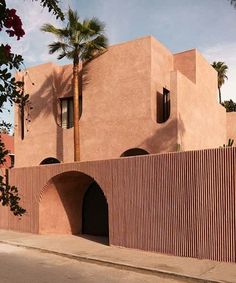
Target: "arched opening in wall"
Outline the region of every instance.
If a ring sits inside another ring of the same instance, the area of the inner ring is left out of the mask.
[[[130,149],[126,151],[121,154],[121,157],[125,157],[134,156],[145,155],[149,154],[146,150],[139,148],[133,148],[131,149]]]
[[[93,182],[89,187],[86,192],[84,196],[83,202],[82,223],[82,233],[90,235],[108,237],[109,230],[108,227],[108,205],[105,197],[101,189],[97,183]]]
[[[59,163],[61,162],[57,159],[52,157],[47,157],[49,158],[46,158],[40,162],[40,165],[54,164]]]
[[[156,122],[158,123],[162,123],[166,122],[169,119],[170,115],[170,92],[168,89],[164,88],[163,89],[163,93],[156,92]]]
[[[52,178],[43,189],[39,205],[39,234],[67,234],[80,235],[84,234],[92,236],[92,240],[96,236],[103,236],[97,240],[101,240],[104,244],[108,242],[109,229],[108,222],[108,203],[101,188],[93,178],[81,172],[76,172],[73,171],[60,174]]]

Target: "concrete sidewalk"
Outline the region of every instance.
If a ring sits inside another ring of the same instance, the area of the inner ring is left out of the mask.
[[[131,270],[136,272],[149,273],[160,275],[166,278],[175,278],[180,280],[180,282],[219,282],[236,283],[236,264],[232,263],[225,263],[206,260],[199,260],[191,258],[177,257],[123,248],[107,246],[105,243],[101,243],[101,239],[90,237],[88,238],[79,236],[65,235],[39,235],[0,230],[0,242],[23,247],[36,249],[66,257],[88,262],[104,265],[112,266],[121,269]]]

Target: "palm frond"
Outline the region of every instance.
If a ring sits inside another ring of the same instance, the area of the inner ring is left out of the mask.
[[[67,59],[75,61],[77,59],[78,61],[78,54],[75,50],[71,50],[71,51],[67,53],[66,58],[67,56]]]
[[[56,37],[61,38],[66,38],[69,34],[69,33],[68,29],[64,28],[66,29],[61,29],[54,26],[51,24],[47,23],[45,24],[41,27],[41,31],[42,31],[54,34]]]
[[[226,78],[227,79],[228,79],[227,74],[226,76],[228,70],[228,66],[225,64],[226,63],[221,61],[217,62],[215,60],[212,64],[212,67],[217,71],[218,75],[218,86],[220,89],[223,84],[224,84]]]
[[[49,45],[49,53],[51,54],[56,52],[60,52],[58,59],[66,58],[71,59],[75,62],[79,62],[79,59],[83,61],[85,60],[92,59],[93,57],[106,49],[108,45],[108,42],[104,32],[105,28],[105,24],[96,18],[88,19],[80,22],[79,16],[76,11],[69,8],[67,15],[67,23],[65,28],[58,28],[50,24],[46,24],[42,26],[41,31],[48,32],[54,34],[59,40]]]
[[[83,46],[81,46],[82,51],[80,57],[82,61],[86,60],[90,60],[93,57],[98,53],[103,51],[103,50],[107,48],[108,44],[108,42],[107,38],[103,35],[100,35],[98,36],[92,40],[84,43]]]
[[[41,31],[47,32],[55,34],[59,33],[58,32],[58,28],[57,28],[51,24],[47,23],[45,24],[41,27]]]
[[[57,59],[60,60],[64,58],[65,57],[67,57],[67,53],[66,52],[62,52],[62,53],[58,55]]]
[[[104,22],[101,21],[95,17],[93,17],[90,21],[89,19],[88,26],[89,30],[90,28],[91,33],[97,34],[101,34],[101,33],[105,32],[105,26]]]
[[[67,50],[68,50],[70,46],[65,43],[57,41],[58,42],[54,42],[50,44],[49,45],[49,53],[52,54],[56,52],[62,52],[60,51],[67,52]]]
[[[68,20],[68,28],[74,28],[79,21],[79,16],[77,12],[72,10],[73,9],[69,8],[67,16]]]

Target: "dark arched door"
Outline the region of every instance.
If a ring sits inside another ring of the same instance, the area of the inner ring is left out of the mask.
[[[108,237],[109,232],[108,223],[108,205],[105,197],[101,189],[97,183],[93,182],[89,187],[86,192],[84,196],[83,202],[82,227],[82,233],[85,234],[93,235],[98,236],[104,236]]]

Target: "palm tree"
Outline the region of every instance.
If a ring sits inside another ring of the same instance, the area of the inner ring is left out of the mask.
[[[229,79],[228,78],[226,74],[228,70],[228,66],[223,62],[215,62],[215,61],[212,63],[212,67],[217,71],[218,75],[218,83],[219,97],[219,101],[221,105],[221,88],[225,81],[225,79]]]
[[[50,24],[44,24],[41,29],[42,31],[52,33],[58,39],[49,45],[49,53],[52,54],[59,51],[58,59],[67,58],[73,61],[73,104],[74,109],[73,113],[74,125],[74,161],[80,161],[80,149],[79,126],[79,95],[82,95],[79,89],[79,82],[78,80],[79,72],[83,67],[83,63],[94,58],[107,49],[108,41],[104,32],[105,25],[96,18],[88,19],[81,21],[76,11],[69,10],[66,17],[67,21],[65,28],[58,28]]]

